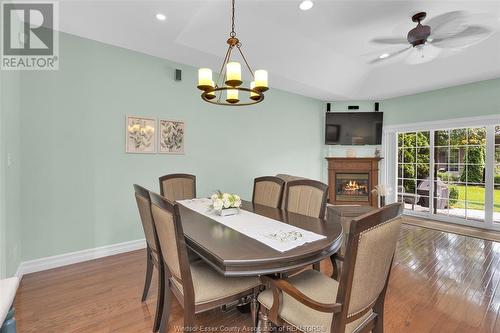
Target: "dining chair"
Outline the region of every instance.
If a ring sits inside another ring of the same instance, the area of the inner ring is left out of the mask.
[[[350,225],[353,218],[357,217],[372,211],[376,209],[375,207],[367,205],[336,205],[334,206],[327,206],[327,214],[328,221],[331,221],[331,223],[338,223],[342,225],[343,233],[343,241],[341,246],[338,252],[331,256],[331,262],[333,267],[332,277],[338,281],[340,269],[338,263],[342,263],[344,260],[347,243],[349,237]]]
[[[186,243],[183,231],[178,205],[157,194],[150,192],[152,203],[151,207],[154,224],[156,228],[163,261],[163,269],[159,279],[163,281],[161,309],[162,313],[161,318],[160,332],[167,332],[172,296],[175,296],[184,311],[184,329],[189,331],[194,328],[195,320],[195,314],[222,306],[249,296],[251,297],[251,303],[252,317],[255,323],[257,319],[257,305],[256,298],[261,283],[257,277],[225,277],[217,272],[202,260],[189,263]]]
[[[346,332],[370,332],[379,333],[383,332],[383,318],[384,302],[396,245],[400,231],[402,207],[398,202],[355,218],[351,223],[344,265],[339,282],[315,270],[308,270],[287,279],[273,279],[261,276],[261,280],[271,287],[258,295],[260,306],[260,327],[263,332],[270,332],[270,321],[278,325],[289,326],[305,331],[341,333]]]
[[[161,259],[155,227],[153,221],[151,210],[151,203],[149,191],[140,185],[134,184],[135,196],[146,241],[146,249],[147,259],[145,282],[141,301],[143,302],[146,300],[151,283],[154,268],[156,267],[159,273],[162,269],[163,263]],[[157,300],[157,310],[153,326],[153,331],[158,331],[162,312],[158,311],[159,303]],[[159,293],[158,301],[163,296]],[[158,285],[158,293],[160,290],[162,286]],[[160,285],[160,280],[157,281]]]
[[[258,204],[281,209],[282,200],[283,196],[285,181],[280,178],[271,176],[265,176],[263,177],[259,177],[254,179],[254,187],[253,191],[252,202]]]
[[[196,198],[196,176],[189,174],[180,174],[171,174],[163,176],[159,178],[160,194],[169,200],[173,202],[178,200],[191,199]]]
[[[291,212],[318,218],[324,219],[325,215],[327,197],[328,189],[328,185],[318,181],[307,179],[300,179],[287,182],[286,193],[285,210]]]

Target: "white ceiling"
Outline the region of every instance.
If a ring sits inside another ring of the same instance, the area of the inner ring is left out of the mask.
[[[268,69],[270,86],[323,100],[378,100],[482,80],[500,77],[500,33],[496,32],[489,38],[460,52],[420,65],[409,65],[397,58],[375,65],[367,63],[378,55],[398,49],[374,44],[369,41],[376,37],[406,36],[407,31],[414,27],[409,17],[419,11],[428,11],[428,18],[450,11],[465,10],[474,13],[487,13],[500,19],[500,0],[484,1],[436,1],[414,0],[386,1],[336,1],[316,0],[313,8],[307,12],[298,9],[299,0],[264,1],[250,0],[236,0],[236,33],[242,42],[245,55],[254,69]],[[178,0],[174,1],[64,1],[60,3],[60,30],[66,32],[198,67],[219,68],[226,49],[225,41],[230,29],[230,0]],[[155,16],[159,11],[168,17],[164,22],[157,21]]]

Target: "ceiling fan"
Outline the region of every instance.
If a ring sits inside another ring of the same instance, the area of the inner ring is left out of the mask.
[[[406,38],[376,38],[371,41],[374,43],[388,45],[407,45],[402,48],[383,54],[368,62],[374,64],[399,55],[407,54],[406,62],[410,64],[419,64],[431,61],[441,54],[443,50],[453,50],[457,51],[475,44],[489,37],[496,29],[496,21],[492,16],[484,15],[473,15],[463,11],[453,11],[442,14],[430,19],[424,24],[421,23],[427,17],[427,12],[419,12],[412,16],[412,21],[418,24],[416,27],[409,31]]]

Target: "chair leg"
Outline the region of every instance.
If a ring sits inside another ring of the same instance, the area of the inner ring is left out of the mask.
[[[252,297],[250,305],[252,320],[254,327],[257,327],[258,323],[259,303],[257,300],[257,296],[259,291],[259,288],[254,288]]]
[[[272,331],[271,326],[271,324],[268,318],[267,313],[265,310],[261,310],[260,312],[259,310],[259,321],[258,328],[260,328],[260,333],[269,333]]]
[[[185,309],[184,307],[184,331],[187,332],[191,332],[195,331],[195,314],[194,307],[192,308],[191,309],[186,307]]]
[[[339,269],[335,254],[330,257],[332,265],[332,276],[331,276],[333,279],[338,280],[339,276]]]
[[[163,265],[161,265],[159,270],[158,279],[158,288],[157,301],[157,305],[153,327],[153,332],[157,332],[160,328],[160,326],[162,319],[162,315],[164,306],[165,290],[165,286],[166,282],[165,279],[165,275]]]
[[[151,250],[148,245],[147,248],[147,263],[145,281],[143,292],[143,294],[141,300],[143,302],[146,300],[150,286],[152,278],[153,273],[153,269],[152,254]]]
[[[173,295],[169,285],[169,277],[165,271],[165,277],[164,279],[165,283],[164,298],[163,311],[161,316],[161,320],[160,327],[159,326],[160,333],[166,333],[168,330],[169,319],[171,307],[171,303],[172,297]]]

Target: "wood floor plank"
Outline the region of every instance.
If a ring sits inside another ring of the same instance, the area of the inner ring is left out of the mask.
[[[403,224],[397,248],[387,295],[384,322],[386,332],[413,332],[417,333],[434,332],[500,332],[500,243]],[[106,333],[112,332],[133,333],[151,332],[156,303],[156,275],[154,275],[148,299],[145,303],[140,302],[144,278],[145,264],[145,251],[141,250],[28,275],[23,278],[16,299],[16,315],[19,333],[35,332]],[[240,313],[237,309],[231,308],[224,313],[219,309],[197,315],[197,323],[204,331],[227,332],[250,330],[251,320],[249,315]],[[181,332],[184,311],[174,299],[168,332]],[[322,261],[321,270],[330,275],[332,268],[328,261]]]

